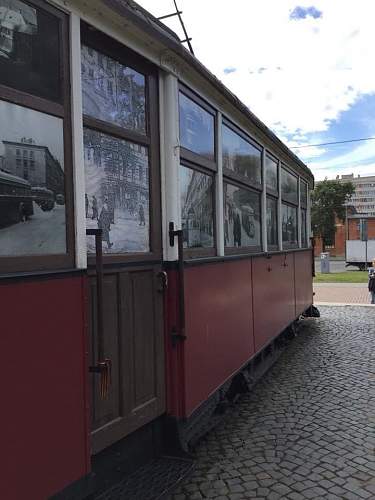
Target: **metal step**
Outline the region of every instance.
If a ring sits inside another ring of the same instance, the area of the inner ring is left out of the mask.
[[[194,464],[193,460],[183,458],[167,457],[164,456],[156,459],[145,465],[132,474],[113,484],[106,490],[97,495],[94,495],[93,500],[161,500],[168,494],[192,471]]]

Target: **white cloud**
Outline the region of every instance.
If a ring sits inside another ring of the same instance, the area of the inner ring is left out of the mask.
[[[373,26],[375,15],[375,0],[254,0],[250,1],[242,0],[178,0],[179,7],[183,12],[183,17],[197,57],[214,73],[262,120],[282,138],[294,134],[293,141],[288,141],[289,145],[302,144],[305,136],[313,133],[317,136],[329,128],[330,123],[351,107],[361,96],[375,92],[373,48],[375,44],[375,30]],[[140,4],[158,16],[173,12],[173,0],[139,0]],[[289,20],[289,15],[297,6],[308,7],[313,6],[323,12],[320,19]],[[298,151],[304,158],[321,155],[325,150],[321,148]],[[175,18],[168,24],[184,37]],[[237,68],[234,72],[225,72],[224,68]],[[374,155],[368,150],[369,158]],[[375,147],[372,143],[369,148]]]

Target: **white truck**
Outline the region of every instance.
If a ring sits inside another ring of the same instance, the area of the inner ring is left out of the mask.
[[[375,240],[361,241],[363,240],[346,240],[346,266],[357,266],[360,270],[364,270],[368,267],[370,267],[372,262],[375,258]]]

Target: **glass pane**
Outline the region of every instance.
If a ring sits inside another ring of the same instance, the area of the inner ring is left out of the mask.
[[[145,76],[132,69],[97,51],[86,46],[82,46],[81,51],[82,90],[83,94],[83,113],[92,117],[129,129],[142,133],[146,133],[145,92]]]
[[[260,194],[226,183],[224,183],[224,228],[225,246],[230,247],[236,247],[261,246],[260,203]]]
[[[278,235],[277,212],[277,204],[278,204],[277,200],[271,198],[267,198],[266,204],[267,224],[267,241],[268,245],[274,246],[278,246]]]
[[[298,241],[297,240],[297,207],[292,207],[288,205],[282,204],[282,238],[283,244],[296,246]]]
[[[277,192],[278,190],[278,175],[277,171],[278,169],[277,162],[270,158],[271,157],[266,156],[265,164],[266,176],[266,186],[267,188]]]
[[[180,173],[180,189],[181,207],[182,225],[184,236],[184,248],[214,247],[213,189],[213,178],[210,176],[186,167],[181,166]]]
[[[301,205],[305,206],[306,208],[307,204],[307,183],[301,180],[300,186],[301,190],[301,195],[300,193],[301,201]]]
[[[65,208],[63,123],[61,119],[10,103],[0,101],[0,256],[14,256],[56,254],[66,253],[66,231]]]
[[[59,20],[51,15],[38,8],[34,8],[19,0],[0,0],[0,83],[50,100],[61,100],[59,45]]]
[[[223,167],[232,171],[253,183],[260,184],[261,182],[261,151],[256,148],[233,131],[227,126],[223,125],[222,130],[222,137],[223,163]]]
[[[84,134],[85,181],[86,185],[85,203],[86,211],[86,228],[101,228],[103,237],[103,252],[117,254],[131,252],[146,252],[150,251],[149,234],[149,174],[148,151],[145,147],[95,131],[85,128]],[[95,242],[92,236],[87,238],[88,252],[95,253]]]
[[[282,196],[283,200],[287,201],[291,203],[298,204],[298,181],[296,177],[284,169],[282,167],[281,172],[281,188]]]
[[[200,106],[180,92],[179,97],[180,136],[180,140],[181,146],[193,152],[203,156],[213,161],[214,159],[214,117]]]
[[[308,246],[307,241],[307,219],[306,210],[301,209],[301,241],[302,247],[306,247]]]

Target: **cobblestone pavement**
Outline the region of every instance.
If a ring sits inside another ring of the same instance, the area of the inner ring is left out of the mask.
[[[169,500],[180,500],[210,498],[218,500],[239,500],[251,498],[275,500],[280,499],[300,500],[305,499],[375,499],[375,309],[359,307],[321,307],[321,319],[303,321],[297,337],[252,392],[242,397],[225,416],[225,420],[200,443],[196,450],[197,465],[193,474]]]
[[[367,284],[335,283],[314,283],[314,290],[315,294],[314,298],[314,302],[319,303],[334,303],[357,304],[369,304],[371,302]]]

